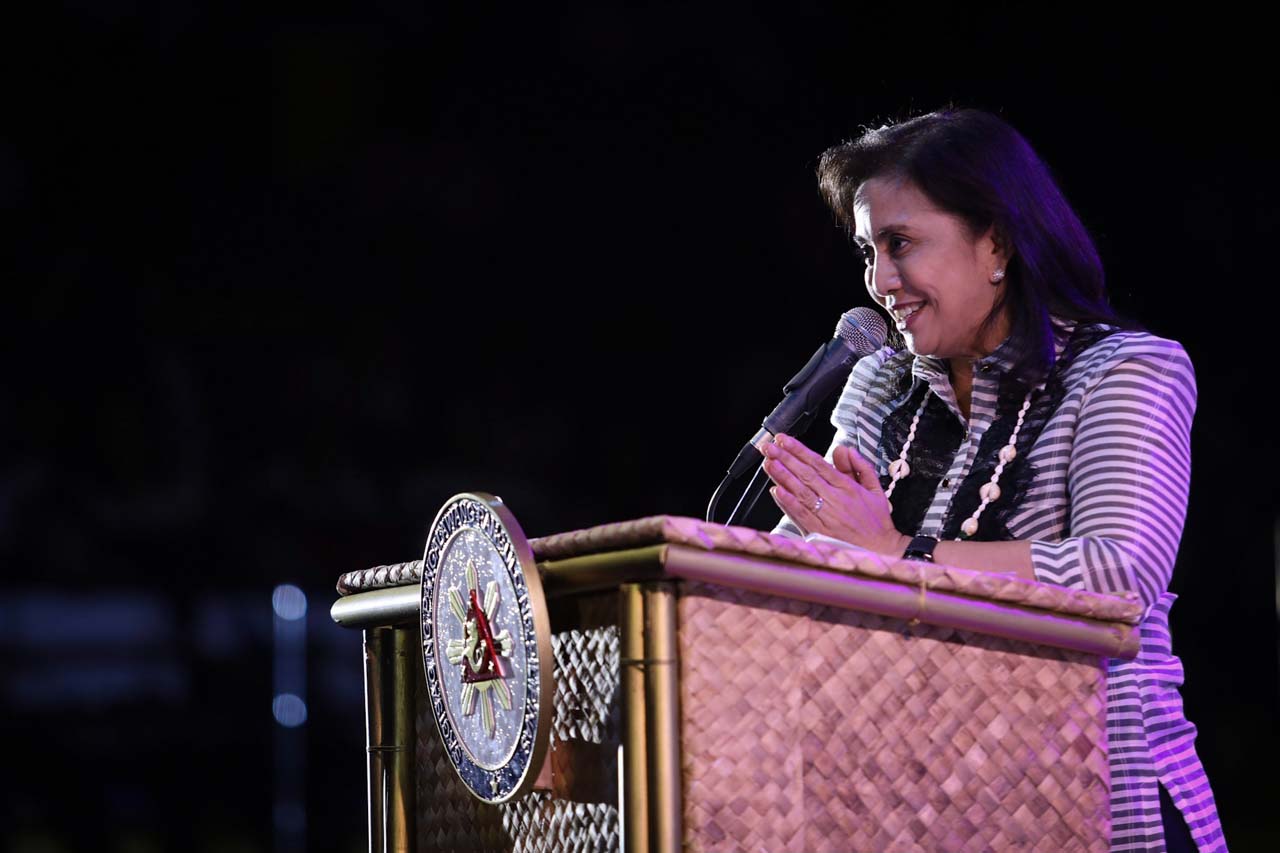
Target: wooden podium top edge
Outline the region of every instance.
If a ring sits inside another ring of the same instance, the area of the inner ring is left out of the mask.
[[[1133,658],[1139,650],[1139,636],[1136,626],[1043,610],[1021,604],[967,596],[960,593],[843,572],[836,569],[807,566],[739,553],[709,550],[668,543],[539,562],[548,599],[602,591],[627,583],[667,580],[696,581],[814,603],[975,632],[1108,657]],[[336,602],[330,614],[343,627],[363,628],[417,621],[420,589],[413,584],[347,595]]]

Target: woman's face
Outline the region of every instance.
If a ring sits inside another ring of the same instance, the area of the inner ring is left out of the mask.
[[[915,185],[905,180],[873,177],[862,184],[855,196],[855,239],[867,257],[865,283],[874,300],[888,311],[912,353],[943,358],[976,358],[990,353],[1008,334],[1007,316],[1002,315],[982,341],[977,332],[1007,285],[991,283],[996,270],[1006,270],[1008,256],[996,246],[991,230],[974,241],[963,220],[936,207]]]

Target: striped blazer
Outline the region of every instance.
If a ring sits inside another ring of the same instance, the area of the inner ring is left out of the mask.
[[[1181,663],[1172,652],[1167,614],[1176,597],[1167,591],[1185,518],[1190,472],[1190,429],[1196,401],[1195,371],[1179,343],[1139,332],[1114,332],[1079,353],[1062,374],[1062,400],[1049,415],[1027,458],[1036,474],[1004,521],[1013,538],[1031,540],[1033,570],[1038,581],[1100,592],[1137,595],[1147,608],[1140,627],[1141,651],[1135,660],[1107,660],[1107,729],[1110,776],[1111,851],[1165,850],[1158,784],[1167,790],[1202,853],[1227,850],[1211,789],[1194,747],[1196,728],[1184,716],[1178,688],[1184,678]],[[885,348],[861,360],[853,369],[831,417],[837,431],[832,446],[847,444],[876,464],[883,482],[888,482],[889,455],[880,448],[882,423],[922,383],[945,404],[966,432],[917,529],[901,533],[939,536],[953,496],[975,462],[979,442],[994,420],[1000,379],[1011,368],[1005,345],[975,364],[969,422],[965,422],[951,387],[945,361]],[[1074,328],[1072,324],[1055,320],[1055,346],[1061,356]],[[798,535],[802,532],[785,516],[775,532]],[[910,390],[903,394],[904,372],[910,370]]]

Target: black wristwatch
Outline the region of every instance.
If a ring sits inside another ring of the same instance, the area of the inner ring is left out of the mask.
[[[904,559],[910,559],[928,562],[934,562],[933,552],[939,541],[937,538],[925,536],[915,536],[905,550],[903,555]]]

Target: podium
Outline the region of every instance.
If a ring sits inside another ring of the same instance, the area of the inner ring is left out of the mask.
[[[363,630],[366,667],[370,847],[374,850],[487,850],[1106,851],[1109,837],[1108,771],[1105,733],[1106,659],[1138,654],[1139,601],[885,556],[679,517],[659,516],[528,540],[545,593],[554,661],[554,697],[549,746],[532,791],[497,805],[481,801],[464,786],[446,756],[424,688],[420,615],[422,561],[376,567],[342,576],[331,615],[340,625]]]

